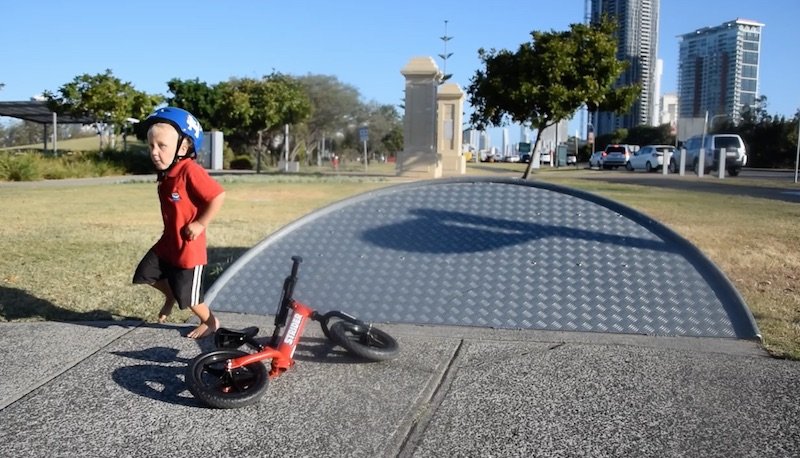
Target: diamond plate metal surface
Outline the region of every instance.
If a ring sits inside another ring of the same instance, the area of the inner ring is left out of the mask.
[[[245,254],[216,281],[206,296],[215,310],[271,315],[277,306],[283,281],[290,271],[292,254],[304,257],[294,297],[320,311],[343,310],[367,321],[638,334],[755,338],[759,332],[745,303],[723,274],[691,244],[664,226],[631,209],[595,195],[552,185],[521,180],[472,178],[428,181],[391,187],[352,198],[308,215],[275,233]]]

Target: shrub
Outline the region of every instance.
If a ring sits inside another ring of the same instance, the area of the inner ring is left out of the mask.
[[[253,168],[252,159],[248,156],[238,156],[232,160],[231,159],[230,168],[234,170],[252,170]]]
[[[41,159],[31,153],[25,153],[21,154],[0,156],[0,179],[7,181],[33,181],[41,179],[40,166]]]
[[[223,169],[231,169],[231,162],[235,159],[236,155],[232,148],[231,148],[227,142],[224,142],[223,153]]]

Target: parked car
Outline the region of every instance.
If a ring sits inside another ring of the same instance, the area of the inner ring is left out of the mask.
[[[602,166],[602,162],[603,152],[605,151],[600,150],[596,151],[590,156],[589,161],[589,167],[591,168],[595,167],[599,168]]]
[[[566,163],[568,165],[576,165],[577,163],[577,158],[576,154],[572,152],[568,152],[567,154]]]
[[[616,168],[620,166],[626,166],[628,160],[635,150],[639,149],[633,145],[621,144],[612,144],[607,145],[603,153],[601,164],[604,169]]]
[[[544,163],[550,164],[551,162],[551,155],[549,151],[548,152],[542,151],[540,154],[540,164],[546,164]]]
[[[520,157],[520,162],[526,163],[530,162],[531,158],[531,153],[522,153]]]
[[[503,159],[504,162],[515,163],[520,162],[520,158],[519,155],[507,155],[509,156],[505,156]]]
[[[701,148],[705,148],[704,165],[704,172],[707,173],[713,170],[718,170],[718,164],[722,162],[730,176],[737,176],[747,163],[747,154],[746,147],[741,137],[737,134],[707,134],[704,143],[702,135],[691,137],[683,144],[686,151],[686,168],[697,171],[699,164],[699,154]],[[675,154],[670,165],[670,170],[674,172],[678,170],[679,155]],[[720,161],[720,154],[724,148],[725,156],[724,160]]]
[[[674,146],[666,145],[646,145],[631,155],[625,167],[630,171],[637,170],[644,170],[648,172],[659,170],[665,162],[664,158],[666,154],[666,163],[668,164],[675,150]]]

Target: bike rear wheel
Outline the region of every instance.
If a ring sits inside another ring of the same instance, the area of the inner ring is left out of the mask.
[[[385,332],[369,325],[354,323],[342,320],[334,323],[330,326],[329,332],[332,341],[346,349],[349,352],[362,358],[373,361],[382,361],[391,359],[397,356],[399,351],[399,347],[395,339]]]
[[[230,371],[225,368],[228,360],[249,354],[242,351],[225,349],[200,354],[189,363],[185,375],[186,384],[189,390],[195,397],[211,407],[224,409],[237,408],[255,404],[265,394],[268,384],[268,375],[266,367],[260,362],[250,364]]]

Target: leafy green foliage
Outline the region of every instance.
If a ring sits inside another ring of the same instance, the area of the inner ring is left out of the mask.
[[[474,111],[471,117],[472,124],[479,128],[502,125],[509,121],[530,125],[541,133],[545,128],[569,117],[584,104],[590,109],[625,112],[640,93],[637,85],[617,87],[613,86],[627,64],[616,59],[615,24],[605,19],[592,25],[573,24],[567,32],[532,32],[532,41],[521,44],[516,52],[479,49],[478,54],[486,69],[476,71],[467,92]],[[528,177],[532,160],[522,178]],[[535,151],[541,138],[537,133]]]
[[[184,81],[173,79],[167,85],[174,96],[167,100],[170,105],[178,106],[192,112],[199,119],[205,130],[217,129],[223,132],[227,141],[234,150],[243,151],[263,145],[259,141],[265,134],[268,139],[280,133],[284,125],[301,123],[309,117],[311,112],[311,104],[301,84],[294,78],[276,72],[260,79],[246,78],[235,78],[210,86],[196,79]]]
[[[38,152],[31,151],[13,154],[0,154],[0,181],[34,181],[44,179],[55,179],[93,177],[124,174],[126,170],[120,162],[111,159],[105,154],[102,158],[98,152],[74,152],[56,157],[46,157]],[[120,153],[116,154],[126,154],[130,157],[130,153]],[[153,169],[151,164],[148,171]]]
[[[755,167],[795,167],[797,142],[798,122],[800,122],[800,116],[796,115],[792,121],[787,121],[784,116],[771,116],[767,110],[767,96],[761,96],[754,107],[745,107],[742,113],[742,117],[737,126],[726,125],[719,129],[715,129],[714,132],[727,132],[738,133],[743,139],[748,147],[748,165]]]
[[[80,118],[88,118],[98,122],[112,123],[115,127],[115,133],[120,133],[128,118],[143,119],[162,100],[161,96],[148,94],[136,90],[131,83],[122,81],[113,75],[112,70],[108,69],[103,73],[94,75],[85,74],[77,76],[72,81],[61,86],[58,91],[59,95],[45,90],[44,95],[51,109],[60,114],[67,114]]]

